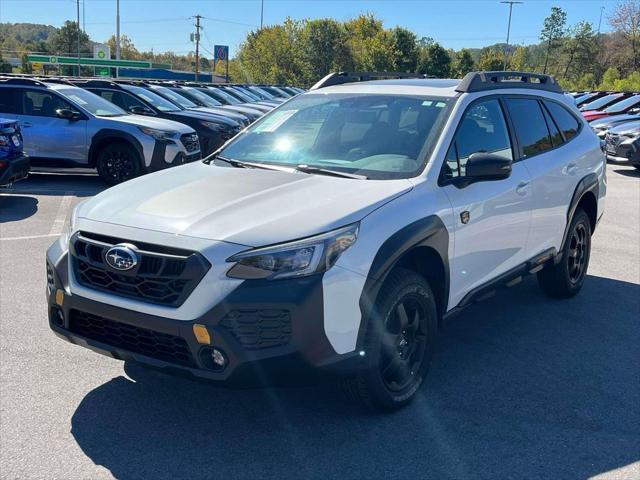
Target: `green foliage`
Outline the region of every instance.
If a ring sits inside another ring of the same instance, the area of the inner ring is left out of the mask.
[[[401,27],[395,27],[390,33],[392,44],[391,59],[392,57],[392,67],[394,71],[403,72],[415,72],[416,70],[418,57],[417,38],[413,32]]]
[[[526,47],[518,46],[513,55],[510,59],[508,66],[511,70],[517,71],[524,72],[530,71],[531,67],[529,61],[529,51]]]
[[[430,42],[425,46],[421,47],[419,56],[417,72],[420,73],[439,78],[445,78],[450,76],[451,72],[452,61],[448,52],[439,44],[434,42]]]
[[[0,73],[11,73],[12,69],[11,64],[10,64],[4,60],[2,56],[2,52],[0,52]]]
[[[138,51],[133,42],[127,35],[120,35],[120,58],[124,60],[141,60],[149,57],[144,56]],[[116,40],[115,35],[112,35],[107,41],[106,43],[109,47],[112,57],[116,59]]]
[[[486,49],[481,53],[478,65],[478,70],[491,71],[502,70],[504,65],[504,52],[493,49]]]
[[[472,57],[471,52],[467,49],[463,49],[456,53],[452,71],[454,77],[461,78],[468,73],[475,70],[475,63]]]
[[[615,87],[615,83],[620,80],[620,73],[616,67],[610,67],[604,74],[602,81],[599,86],[599,89],[604,90],[613,90]]]

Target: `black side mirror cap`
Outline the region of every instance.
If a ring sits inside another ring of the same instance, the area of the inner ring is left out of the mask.
[[[57,109],[56,112],[56,116],[59,118],[69,120],[77,120],[80,118],[80,114],[77,112],[73,111],[69,109]]]
[[[143,115],[152,115],[153,113],[150,109],[140,106],[133,106],[129,108],[129,110],[132,114]]]
[[[470,155],[465,166],[465,177],[470,180],[475,181],[485,181],[500,180],[508,178],[511,174],[512,170],[512,159],[501,156],[496,154],[483,152],[477,152]]]

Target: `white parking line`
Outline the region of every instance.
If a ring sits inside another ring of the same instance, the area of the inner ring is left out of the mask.
[[[52,225],[51,229],[49,233],[50,236],[57,235],[61,235],[64,225],[72,199],[71,192],[65,192],[60,204],[56,217]]]
[[[0,238],[0,241],[7,241],[36,239],[40,238],[55,237],[59,235],[59,233],[49,233],[51,234],[34,235],[28,236],[8,237],[4,238]]]

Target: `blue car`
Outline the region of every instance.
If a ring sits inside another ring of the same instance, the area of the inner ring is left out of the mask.
[[[0,118],[0,186],[5,186],[27,177],[30,166],[29,158],[23,153],[23,141],[18,122],[14,120]]]

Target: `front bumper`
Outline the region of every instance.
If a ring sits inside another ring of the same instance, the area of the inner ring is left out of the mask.
[[[30,169],[30,160],[28,156],[22,155],[23,156],[8,160],[1,160],[4,166],[0,166],[0,186],[11,184],[27,177]]]
[[[51,258],[47,258],[47,297],[50,328],[60,337],[70,342],[120,360],[139,362],[170,372],[236,385],[259,383],[284,383],[297,382],[296,378],[320,375],[348,374],[366,368],[363,358],[355,352],[337,355],[324,333],[322,275],[276,282],[262,281],[245,282],[203,315],[190,321],[176,320],[117,307],[69,293],[68,284],[67,257],[66,253],[54,264]],[[211,345],[199,344],[192,327],[196,324],[205,326],[211,338]],[[213,348],[222,351],[228,363],[221,369],[211,361]]]
[[[634,165],[640,164],[640,140],[635,140],[634,142],[624,143],[619,143],[616,145],[612,145],[610,141],[608,141],[606,154],[608,160],[620,162],[627,162]]]

